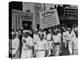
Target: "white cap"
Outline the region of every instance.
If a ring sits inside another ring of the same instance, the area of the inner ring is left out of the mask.
[[[25,32],[30,33],[30,31],[28,30],[23,30],[23,33],[27,33]]]
[[[35,31],[38,31],[38,29],[35,29]]]
[[[37,33],[41,35],[45,33],[42,32]]]

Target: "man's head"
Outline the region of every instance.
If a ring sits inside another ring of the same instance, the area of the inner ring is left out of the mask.
[[[23,35],[24,37],[28,37],[30,35],[30,31],[28,30],[23,30]]]
[[[71,28],[69,27],[67,27],[67,30],[71,30]]]
[[[37,34],[38,33],[38,29],[35,29],[34,33]]]
[[[51,29],[48,30],[50,34],[52,31]]]
[[[58,30],[56,31],[60,32],[62,31],[58,28]]]
[[[44,34],[39,34],[40,39],[43,40],[44,36]]]
[[[11,32],[10,31],[11,39],[14,39],[16,37],[16,33],[13,28]]]
[[[44,31],[42,27],[40,30],[42,33]]]

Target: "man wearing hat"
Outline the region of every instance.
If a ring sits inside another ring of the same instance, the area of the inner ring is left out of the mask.
[[[30,31],[28,30],[23,30],[23,32],[22,43],[23,43],[22,50],[21,58],[29,58],[33,57],[33,50],[32,52],[33,47],[34,43],[33,45],[33,40],[30,36]]]

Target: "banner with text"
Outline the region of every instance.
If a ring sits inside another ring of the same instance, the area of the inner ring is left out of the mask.
[[[61,24],[59,22],[58,13],[57,15],[57,10],[55,9],[47,11],[45,11],[40,13],[40,28],[45,28],[52,27],[53,26]]]

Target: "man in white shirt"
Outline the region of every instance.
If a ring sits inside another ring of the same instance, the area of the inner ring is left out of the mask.
[[[24,30],[24,36],[22,38],[23,46],[22,47],[22,51],[21,58],[29,58],[33,57],[33,48],[34,42],[33,44],[33,39],[30,37],[29,32],[28,30]]]
[[[65,27],[63,33],[62,39],[63,37],[63,42],[65,46],[66,49],[67,46],[67,40],[69,40],[69,32]]]
[[[36,56],[36,52],[35,48],[37,43],[39,42],[40,38],[38,32],[38,30],[36,28],[33,34],[33,38],[34,44],[34,58]]]
[[[38,42],[40,38],[39,37],[38,31],[39,30],[35,29],[33,36],[34,43],[37,43]]]
[[[67,37],[68,49],[71,56],[72,54],[72,45],[71,34],[71,28],[67,28],[67,32],[68,30],[69,32],[67,36]]]
[[[54,49],[54,56],[59,56],[60,52],[60,48],[61,40],[61,33],[58,33],[58,31],[56,29],[54,35],[53,33],[53,37]]]
[[[71,49],[73,49],[73,53],[71,54],[77,55],[78,53],[78,36],[76,36],[75,31],[76,30],[72,29],[71,34],[71,40],[73,44],[73,48]]]
[[[10,50],[11,50],[12,56],[12,58],[19,58],[19,44],[20,42],[17,36],[16,37],[16,33],[13,31],[12,30],[12,35],[11,46],[12,46]]]
[[[53,41],[51,40],[52,38],[52,33],[51,29],[49,29],[49,33],[47,35],[46,39],[48,43],[48,48],[47,46],[48,50],[47,56],[50,56],[51,54],[51,49],[53,48],[52,45]]]
[[[46,48],[47,42],[44,38],[44,34],[40,34],[40,39],[36,45],[35,47],[36,53],[36,57],[45,57],[46,53]]]

